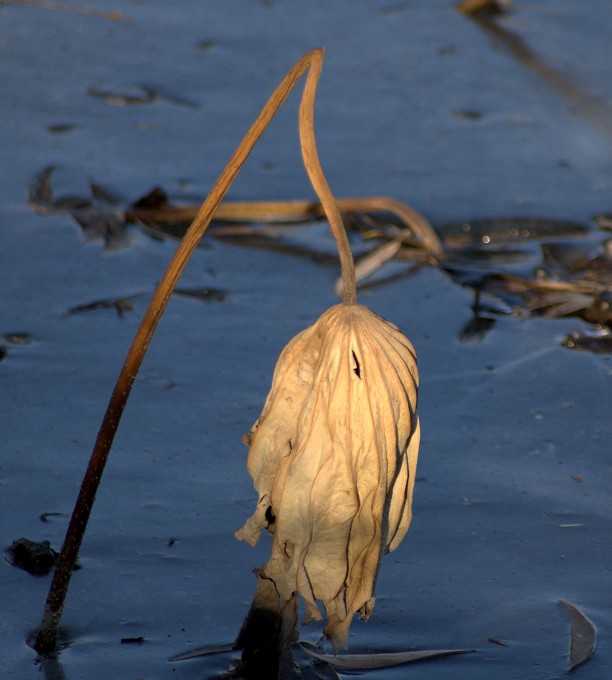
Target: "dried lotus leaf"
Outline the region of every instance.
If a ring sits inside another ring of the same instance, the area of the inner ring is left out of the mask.
[[[414,350],[408,339],[394,326],[361,305],[340,305],[330,308],[317,322],[294,338],[281,353],[262,414],[248,436],[249,445],[248,468],[260,498],[255,512],[236,536],[254,545],[265,526],[273,532],[271,557],[262,571],[273,580],[282,600],[287,601],[298,591],[307,603],[307,615],[320,618],[317,601],[323,602],[329,622],[325,631],[336,646],[344,646],[353,614],[358,611],[367,618],[373,606],[376,576],[382,555],[398,546],[409,527],[420,432],[417,412],[418,375]]]

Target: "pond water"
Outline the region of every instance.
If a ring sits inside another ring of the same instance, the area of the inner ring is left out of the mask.
[[[0,7],[3,97],[0,204],[2,306],[0,528],[4,548],[22,536],[59,549],[107,401],[141,317],[177,245],[130,228],[126,247],[105,250],[102,240],[87,241],[69,214],[36,215],[28,206],[28,188],[36,175],[53,164],[55,196],[83,196],[94,181],[124,206],[159,184],[180,202],[201,201],[271,91],[300,55],[318,45],[328,48],[315,111],[321,161],[336,196],[388,195],[413,205],[437,226],[490,216],[571,220],[592,228],[592,216],[612,210],[612,88],[609,76],[609,30],[612,8],[607,0],[516,2],[495,33],[458,13],[450,0],[391,2],[125,2],[101,1],[61,5],[88,13],[6,3]],[[362,290],[359,300],[403,329],[417,349],[422,384],[419,409],[423,432],[412,526],[403,544],[383,560],[374,614],[367,623],[354,622],[349,640],[350,652],[466,647],[476,653],[370,673],[370,678],[562,678],[568,666],[569,621],[560,598],[578,605],[599,629],[598,648],[579,675],[597,680],[612,673],[611,412],[609,355],[566,350],[560,343],[571,331],[588,328],[582,320],[502,316],[480,342],[460,343],[457,338],[471,317],[472,293],[435,267]],[[268,541],[253,549],[233,539],[256,502],[241,437],[258,418],[280,350],[334,302],[335,267],[313,259],[211,238],[191,259],[180,286],[225,291],[206,301],[175,295],[147,354],[115,441],[71,585],[63,620],[65,647],[57,658],[41,664],[25,641],[38,624],[51,577],[34,575],[0,561],[0,633],[4,678],[209,678],[229,669],[228,654],[180,662],[167,660],[191,648],[228,643],[236,637],[256,585],[252,570],[267,560]],[[312,198],[299,154],[295,94],[267,131],[229,194],[247,200]],[[121,315],[109,305],[69,314],[77,306],[118,298],[131,300]],[[333,253],[333,241],[318,225],[312,226],[313,242]],[[303,640],[317,641],[319,626],[302,628]],[[394,262],[389,271],[403,273],[408,266]]]

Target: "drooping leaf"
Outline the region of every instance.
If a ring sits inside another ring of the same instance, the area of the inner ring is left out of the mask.
[[[295,337],[281,353],[263,411],[247,437],[249,445],[248,468],[260,497],[255,512],[236,536],[254,545],[265,526],[274,533],[271,556],[262,572],[273,581],[282,601],[289,601],[297,591],[306,601],[308,618],[322,618],[316,601],[324,603],[328,620],[326,633],[336,647],[345,645],[347,633],[355,611],[367,619],[374,605],[374,586],[381,556],[399,545],[410,523],[420,430],[416,411],[418,380],[414,348],[398,329],[361,305],[336,305],[323,314],[316,323]]]

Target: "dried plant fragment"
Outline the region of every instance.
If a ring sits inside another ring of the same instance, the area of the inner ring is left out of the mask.
[[[570,643],[569,670],[571,671],[586,662],[591,656],[596,648],[597,638],[597,633],[593,624],[584,614],[581,610],[571,603],[564,600],[558,601],[563,605],[567,612],[570,619]]]
[[[612,333],[608,328],[597,328],[592,331],[586,331],[582,332],[574,331],[567,336],[561,343],[566,348],[579,351],[589,351],[595,353],[608,354],[612,354]]]
[[[48,574],[53,568],[56,561],[57,553],[52,549],[49,541],[35,542],[23,537],[14,541],[9,551],[10,560],[13,565],[37,576]]]
[[[122,297],[109,299],[99,300],[75,306],[69,309],[63,316],[69,316],[98,309],[114,309],[119,317],[122,318],[124,313],[133,311],[134,307],[133,298],[142,295],[142,293],[138,293],[129,297]]]
[[[303,645],[299,645],[307,654],[338,669],[351,671],[370,670],[391,667],[439,657],[473,652],[473,649],[447,649],[381,653],[365,654],[331,655],[321,654]]]
[[[328,309],[316,323],[295,337],[281,353],[263,412],[247,436],[249,445],[248,468],[260,497],[255,511],[236,536],[254,545],[264,527],[274,533],[270,558],[262,572],[274,583],[282,601],[290,601],[295,592],[301,594],[307,604],[307,618],[322,618],[316,602],[323,602],[328,620],[326,633],[336,647],[343,647],[353,615],[358,611],[367,619],[374,605],[374,586],[382,554],[396,548],[409,528],[420,432],[417,412],[418,375],[413,347],[397,328],[363,306],[343,304]]]

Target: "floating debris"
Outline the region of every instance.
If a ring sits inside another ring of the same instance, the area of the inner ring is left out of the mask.
[[[424,265],[441,267],[457,284],[474,289],[481,299],[472,309],[474,316],[459,332],[460,344],[479,343],[495,326],[496,315],[530,315],[551,318],[576,317],[597,326],[597,335],[576,333],[568,337],[562,346],[596,352],[609,352],[607,332],[612,325],[612,240],[600,237],[612,220],[604,214],[595,218],[599,231],[578,222],[543,218],[499,218],[471,220],[447,224],[440,229],[443,241],[425,218],[404,202],[385,197],[341,198],[337,204],[351,229],[361,237],[364,248],[357,258],[356,277],[359,284],[367,286],[388,262],[409,263],[409,268],[384,277],[376,276],[375,286],[410,275]],[[123,209],[118,198],[97,183],[90,183],[90,196],[65,196],[55,199],[50,182],[54,167],[48,166],[34,180],[30,188],[30,207],[40,214],[67,213],[78,223],[86,239],[104,238],[107,249],[126,246],[129,224],[136,224],[145,234],[158,239],[182,239],[199,210],[199,205],[176,205],[162,187],[155,187]],[[229,202],[219,204],[209,231],[211,237],[222,238],[244,246],[262,248],[335,266],[339,265],[332,238],[311,238],[312,230],[325,212],[318,201],[273,201]],[[189,290],[180,288],[176,293],[209,301],[224,299],[225,292],[206,288]],[[336,282],[336,293],[342,295],[342,283]],[[88,311],[89,305],[74,311]],[[367,248],[372,239],[378,244]]]
[[[226,644],[199,648],[192,651],[175,656],[170,658],[169,661],[180,661],[212,655],[234,651],[236,650],[235,643]]]
[[[64,134],[70,132],[74,130],[76,126],[74,124],[66,123],[60,123],[58,124],[49,124],[47,127],[47,131],[52,134]]]
[[[130,23],[133,20],[119,11],[102,11],[90,8],[71,5],[55,2],[52,0],[2,0],[1,4],[7,4],[56,11],[74,13],[86,16],[102,18],[113,21]]]
[[[470,653],[474,653],[474,649],[445,649],[365,654],[346,654],[332,655],[322,654],[302,644],[301,649],[309,655],[338,669],[358,671],[363,670],[369,670],[392,667],[439,657]]]
[[[33,340],[32,336],[28,333],[22,332],[13,332],[11,333],[7,333],[2,336],[2,341],[12,345],[28,345],[32,344]]]
[[[567,601],[563,600],[559,600],[566,610],[570,619],[570,639],[569,670],[572,671],[589,660],[595,650],[597,642],[597,633],[594,625],[578,607]]]
[[[192,109],[198,109],[200,104],[178,97],[163,93],[157,88],[144,85],[124,89],[106,88],[92,86],[87,90],[87,94],[95,98],[101,99],[107,104],[115,106],[147,105],[159,101],[170,103],[175,105]]]
[[[48,522],[50,517],[58,517],[65,516],[65,514],[61,512],[46,512],[39,515],[39,517],[40,521],[46,523]]]
[[[600,327],[590,331],[575,331],[569,334],[561,343],[566,348],[579,351],[587,351],[595,353],[612,354],[612,333],[609,328]]]
[[[203,287],[199,288],[177,288],[175,290],[175,294],[181,296],[204,301],[208,302],[215,301],[225,301],[227,294],[225,291],[219,289]]]
[[[90,183],[91,196],[62,196],[55,199],[51,182],[52,176],[55,170],[55,166],[48,166],[37,175],[32,182],[29,189],[29,206],[37,213],[43,215],[68,213],[80,227],[84,236],[87,241],[102,239],[107,250],[123,247],[129,243],[124,212],[118,205],[119,199],[106,190],[100,184]]]
[[[39,576],[48,574],[54,567],[58,553],[52,549],[49,541],[35,542],[23,537],[14,541],[8,551],[11,563],[15,566],[26,571],[31,574]]]
[[[95,301],[70,308],[63,316],[67,316],[99,309],[115,309],[119,317],[123,317],[124,313],[134,309],[133,298],[143,294],[140,293],[128,298],[124,297],[100,300]]]

